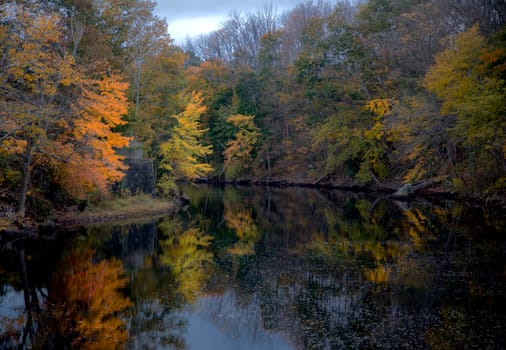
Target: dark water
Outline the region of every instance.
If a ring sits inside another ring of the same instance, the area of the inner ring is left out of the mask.
[[[57,241],[51,240],[16,242],[3,247],[0,256],[0,349],[20,348],[89,349],[489,349],[506,349],[506,235],[504,214],[452,202],[430,203],[399,203],[379,198],[368,198],[341,192],[322,192],[310,189],[283,189],[188,186],[183,189],[191,198],[190,206],[176,215],[157,220],[82,228],[63,233]]]

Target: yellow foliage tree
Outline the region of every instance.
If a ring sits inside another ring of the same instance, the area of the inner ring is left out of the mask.
[[[57,16],[41,16],[22,5],[9,7],[10,15],[0,26],[0,37],[2,44],[2,63],[0,67],[0,78],[3,83],[1,88],[0,103],[0,140],[2,144],[2,152],[18,156],[22,164],[22,179],[18,211],[23,215],[25,210],[26,196],[29,186],[31,171],[37,156],[46,154],[49,146],[52,142],[53,126],[66,127],[67,123],[63,120],[63,116],[58,109],[57,102],[58,94],[62,88],[67,88],[74,79],[73,59],[69,55],[61,54],[54,49],[55,45],[60,39]]]
[[[160,168],[166,171],[159,181],[158,185],[161,191],[167,193],[174,189],[174,179],[194,180],[205,176],[210,173],[213,169],[209,164],[203,161],[205,157],[211,154],[212,150],[211,146],[204,146],[201,142],[203,135],[207,130],[201,128],[200,118],[206,107],[202,105],[202,97],[197,93],[192,93],[190,100],[185,110],[174,117],[177,123],[172,130],[172,137],[167,141],[161,144],[160,149],[160,153],[162,157]]]
[[[506,127],[505,108],[506,96],[505,83],[500,74],[487,74],[487,65],[498,60],[494,56],[500,55],[504,58],[505,53],[501,50],[493,50],[480,34],[478,26],[474,26],[468,30],[458,35],[452,47],[436,55],[434,65],[430,67],[425,78],[425,83],[429,91],[434,92],[441,102],[441,112],[445,118],[455,117],[456,121],[451,130],[451,136],[460,154],[457,166],[458,176],[455,183],[460,183],[461,189],[493,191],[498,190],[506,190],[506,164],[504,156],[504,146],[506,142]]]
[[[365,148],[360,169],[356,176],[360,180],[364,182],[368,182],[372,179],[376,180],[381,180],[386,178],[388,174],[388,159],[387,155],[388,149],[388,143],[393,140],[393,135],[387,128],[385,124],[385,116],[390,112],[392,102],[388,99],[374,99],[366,102],[366,110],[374,114],[373,126],[369,129],[363,132],[363,141],[365,144]]]
[[[227,121],[235,126],[237,129],[234,139],[228,142],[227,147],[223,153],[225,160],[224,159],[225,176],[228,178],[234,178],[240,175],[245,170],[251,167],[251,162],[253,159],[253,154],[256,145],[260,137],[260,129],[255,124],[253,120],[255,116],[248,116],[240,114],[229,116]]]

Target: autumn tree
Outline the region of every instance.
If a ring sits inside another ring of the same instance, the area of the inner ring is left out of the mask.
[[[55,177],[64,188],[76,197],[81,197],[95,189],[102,193],[107,193],[108,185],[121,180],[127,167],[122,162],[123,157],[116,153],[118,149],[128,146],[131,139],[113,131],[115,127],[127,123],[122,119],[128,111],[128,103],[126,99],[126,92],[128,84],[119,80],[119,77],[113,75],[109,76],[104,72],[103,76],[97,79],[82,79],[80,89],[80,95],[71,106],[74,117],[69,131],[58,140],[63,146],[54,150],[58,158],[67,160],[65,166],[53,161],[53,166],[60,168],[55,173]],[[72,144],[72,150],[67,146]]]
[[[60,118],[55,102],[60,85],[69,85],[72,80],[72,59],[69,55],[63,57],[52,50],[52,45],[59,40],[59,34],[55,16],[45,18],[30,10],[14,4],[5,4],[3,10],[10,12],[10,20],[2,22],[0,29],[0,39],[2,43],[2,62],[0,74],[3,82],[2,86],[1,111],[1,136],[3,153],[12,153],[18,155],[22,161],[22,178],[18,211],[24,214],[26,199],[34,157],[39,150],[43,150],[46,145],[51,142],[47,137],[49,126],[54,124]]]
[[[160,150],[162,158],[160,167],[164,172],[158,184],[159,187],[162,191],[167,193],[174,189],[174,183],[175,179],[194,180],[205,176],[212,171],[212,167],[205,161],[205,157],[212,153],[211,146],[204,146],[202,143],[202,137],[206,130],[201,128],[200,118],[206,107],[202,105],[202,99],[199,94],[193,93],[190,98],[186,109],[182,112],[174,116],[176,123],[172,129],[172,135],[169,140],[161,144]]]
[[[385,116],[390,112],[392,103],[387,99],[375,99],[370,101],[366,105],[366,109],[374,115],[372,127],[363,132],[364,147],[364,151],[360,160],[360,168],[356,176],[361,182],[370,182],[373,180],[377,182],[386,180],[389,174],[390,165],[388,159],[388,154],[390,150],[389,144],[393,142],[394,137],[392,131],[387,128],[385,121]]]
[[[234,139],[228,142],[227,147],[223,153],[225,158],[224,166],[225,170],[225,176],[228,178],[234,178],[245,173],[245,171],[251,167],[251,163],[254,158],[255,147],[260,137],[260,133],[258,128],[253,121],[254,116],[249,116],[239,114],[229,117],[227,121],[235,126],[237,130]]]
[[[488,45],[484,37],[480,35],[478,26],[474,26],[467,31],[462,33],[455,38],[454,45],[436,56],[434,65],[430,67],[425,78],[425,82],[428,89],[436,94],[441,103],[441,118],[449,118],[456,117],[455,122],[451,129],[450,140],[456,145],[453,158],[458,171],[454,179],[455,183],[462,191],[465,187],[469,190],[504,190],[506,182],[504,175],[506,171],[506,164],[504,154],[504,147],[506,143],[505,100],[504,80],[499,76],[487,71],[487,64],[499,61],[504,61],[504,50],[495,50]]]
[[[190,67],[186,70],[187,88],[192,91],[198,91],[202,98],[202,103],[207,107],[202,116],[202,120],[203,124],[208,130],[204,136],[207,143],[212,145],[213,153],[208,158],[213,167],[217,170],[223,163],[223,152],[226,147],[227,142],[232,138],[234,133],[233,126],[227,122],[227,118],[234,113],[234,86],[235,84],[234,71],[221,60],[210,60],[201,63],[200,66]]]
[[[148,0],[122,1],[114,0],[100,1],[78,0],[52,0],[62,4],[63,17],[67,26],[67,45],[78,63],[94,66],[97,61],[108,62],[107,71],[115,73],[121,73],[130,84],[128,98],[131,103],[128,118],[129,123],[120,129],[135,136],[146,145],[147,153],[153,157],[157,144],[153,135],[163,133],[158,121],[167,120],[159,114],[170,115],[180,110],[180,106],[169,100],[179,93],[184,59],[172,42],[167,30],[167,22],[154,14],[155,2]]]
[[[184,110],[186,101],[181,95],[187,80],[183,68],[185,56],[181,50],[176,47],[166,44],[157,52],[144,57],[140,72],[141,79],[147,83],[143,83],[131,90],[129,99],[135,103],[134,109],[130,111],[127,133],[132,132],[138,140],[144,143],[148,156],[156,159],[158,155],[160,144],[170,136],[170,130],[174,123],[172,116]]]
[[[121,170],[125,169],[114,149],[127,145],[128,139],[113,132],[113,128],[123,123],[121,117],[128,111],[125,96],[127,85],[118,81],[118,77],[99,72],[93,76],[86,76],[84,71],[60,45],[62,41],[62,32],[58,15],[35,6],[7,4],[2,8],[9,14],[0,26],[0,39],[3,43],[0,76],[4,83],[1,88],[0,103],[2,107],[0,136],[2,144],[2,152],[14,155],[20,160],[22,177],[19,196],[18,211],[24,214],[27,196],[32,180],[32,174],[37,172],[57,183],[68,193],[75,196],[80,196],[94,188],[105,191],[108,184],[122,177]]]

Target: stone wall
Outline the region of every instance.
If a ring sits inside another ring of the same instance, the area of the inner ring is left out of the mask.
[[[128,191],[131,194],[143,193],[155,195],[156,191],[155,186],[156,181],[154,169],[154,163],[152,159],[144,159],[142,148],[140,144],[134,141],[130,145],[129,147],[118,152],[126,157],[124,163],[129,166],[125,176],[120,183],[116,184],[114,190],[117,192],[124,192]]]

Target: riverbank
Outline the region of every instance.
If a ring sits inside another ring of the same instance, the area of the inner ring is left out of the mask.
[[[149,217],[154,217],[166,215],[176,212],[180,205],[177,199],[163,198],[154,198],[149,195],[139,195],[131,197],[118,198],[107,200],[101,202],[80,207],[76,205],[59,211],[54,211],[50,217],[45,221],[41,223],[29,217],[18,217],[14,215],[0,220],[0,241],[8,241],[18,238],[33,236],[46,232],[50,232],[59,227],[63,227],[120,221]]]
[[[409,201],[420,198],[430,201],[437,200],[453,200],[466,202],[478,206],[500,209],[506,212],[506,196],[497,194],[469,193],[466,194],[457,192],[450,186],[439,181],[421,181],[409,184],[405,184],[401,182],[393,182],[385,184],[379,183],[368,185],[362,185],[350,180],[344,180],[336,182],[314,181],[291,181],[286,179],[266,180],[251,179],[246,179],[227,180],[223,179],[202,179],[198,182],[219,185],[253,186],[284,187],[300,187],[313,188],[325,190],[334,190],[347,191],[358,193],[384,195],[394,200]]]
[[[136,196],[121,198],[100,202],[86,207],[82,212],[76,207],[63,211],[56,212],[54,220],[57,226],[63,226],[82,225],[101,222],[119,221],[124,220],[146,217],[151,217],[170,214],[177,210],[178,206],[175,199],[161,198],[154,198],[148,195],[140,195]]]

